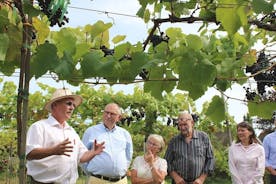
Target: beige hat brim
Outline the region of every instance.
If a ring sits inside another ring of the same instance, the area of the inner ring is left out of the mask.
[[[51,106],[53,102],[64,99],[70,98],[74,99],[74,103],[76,107],[79,106],[82,102],[82,98],[78,95],[65,95],[67,96],[58,97],[54,99],[53,99],[46,103],[44,107],[47,111],[51,112]]]

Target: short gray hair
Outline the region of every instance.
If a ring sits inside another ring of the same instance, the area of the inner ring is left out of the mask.
[[[157,134],[150,134],[147,139],[147,141],[152,138],[153,139],[157,140],[160,144],[161,145],[160,152],[164,149],[165,145],[165,144],[164,140],[162,136]]]

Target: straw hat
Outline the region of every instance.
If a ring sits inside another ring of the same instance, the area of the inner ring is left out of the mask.
[[[53,102],[63,99],[67,98],[71,98],[74,99],[74,103],[76,106],[76,107],[80,105],[82,103],[82,99],[81,96],[72,94],[72,93],[69,89],[65,88],[61,88],[63,89],[57,89],[53,94],[50,100],[51,101],[48,101],[45,105],[45,109],[49,111],[50,113],[51,111],[51,106]]]

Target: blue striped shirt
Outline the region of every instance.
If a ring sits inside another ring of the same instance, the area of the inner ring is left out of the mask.
[[[265,150],[265,166],[268,167],[273,167],[271,168],[276,169],[276,131],[273,131],[275,132],[269,134],[265,136],[263,142],[263,146]]]
[[[94,140],[96,139],[98,143],[105,142],[105,148],[102,153],[96,156],[87,163],[82,165],[82,167],[86,173],[92,173],[96,175],[101,175],[109,177],[117,177],[125,175],[130,165],[133,153],[133,149],[132,140],[130,135],[128,131],[120,127],[116,126],[111,130],[105,127],[103,123],[96,125],[88,128],[85,132],[82,140],[85,146],[90,150],[93,146]]]
[[[168,146],[167,150],[165,154],[165,158],[168,164],[168,173],[174,171],[180,175],[185,181],[193,181],[198,178],[202,174],[210,174],[214,169],[214,158],[211,144],[207,134],[201,131],[193,130],[193,136],[190,142],[188,143],[185,142],[185,138],[182,134],[176,135],[178,136],[173,137]]]

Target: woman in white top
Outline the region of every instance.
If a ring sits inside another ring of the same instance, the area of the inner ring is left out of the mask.
[[[147,138],[146,147],[146,153],[142,156],[138,156],[134,159],[131,172],[131,183],[134,184],[164,184],[164,180],[166,175],[167,175],[167,164],[166,160],[159,157],[158,154],[165,146],[164,140],[163,140],[162,136],[156,134],[152,134]]]
[[[231,174],[233,184],[263,184],[263,178],[265,170],[265,158],[264,149],[257,139],[254,130],[251,125],[246,122],[242,122],[237,125],[237,142],[232,144],[229,150],[229,167]]]

